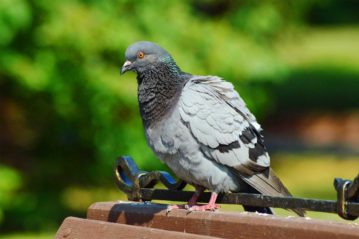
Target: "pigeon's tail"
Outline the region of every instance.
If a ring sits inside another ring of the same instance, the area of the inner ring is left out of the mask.
[[[272,169],[268,168],[268,169],[261,173],[252,175],[250,176],[241,176],[242,179],[252,187],[259,192],[264,195],[275,196],[292,196],[288,190],[283,184],[278,177],[277,177]],[[290,209],[293,211],[297,214],[302,217],[304,217],[305,211],[306,210],[300,209]]]

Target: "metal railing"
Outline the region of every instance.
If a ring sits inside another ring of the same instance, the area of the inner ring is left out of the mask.
[[[237,204],[249,206],[270,207],[290,209],[303,209],[309,211],[314,211],[330,213],[336,213],[343,218],[349,220],[354,220],[359,217],[359,174],[353,181],[349,180],[345,180],[338,178],[334,179],[334,187],[337,193],[337,200],[328,200],[288,197],[276,197],[257,194],[239,193],[232,193],[220,194],[217,199],[217,203],[228,204]],[[186,182],[181,180],[177,181],[167,172],[163,171],[157,171],[147,172],[139,169],[132,158],[128,156],[123,156],[117,159],[115,166],[116,183],[120,190],[127,194],[129,200],[138,201],[164,200],[173,201],[188,201],[194,192],[186,191],[181,190],[186,186]],[[208,202],[211,193],[205,192],[199,198],[198,202]],[[160,182],[168,189],[154,189],[153,187]]]

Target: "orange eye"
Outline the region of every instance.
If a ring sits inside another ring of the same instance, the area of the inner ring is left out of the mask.
[[[141,59],[144,57],[144,53],[141,51],[140,50],[137,54],[137,56],[140,60]]]

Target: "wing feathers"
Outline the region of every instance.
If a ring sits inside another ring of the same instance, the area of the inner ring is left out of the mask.
[[[224,81],[217,77],[209,76],[196,76],[189,81],[184,88],[179,102],[181,118],[189,128],[196,139],[204,148],[208,147],[207,152],[213,159],[222,164],[232,167],[236,167],[241,165],[255,171],[262,170],[269,166],[269,157],[263,144],[261,144],[261,135],[253,125],[258,124],[253,116],[246,107],[243,101],[234,89],[231,83]]]

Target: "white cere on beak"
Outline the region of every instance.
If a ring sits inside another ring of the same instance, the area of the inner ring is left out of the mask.
[[[124,62],[123,67],[126,67],[132,64],[132,62],[127,60],[126,62],[125,60],[125,64]]]

